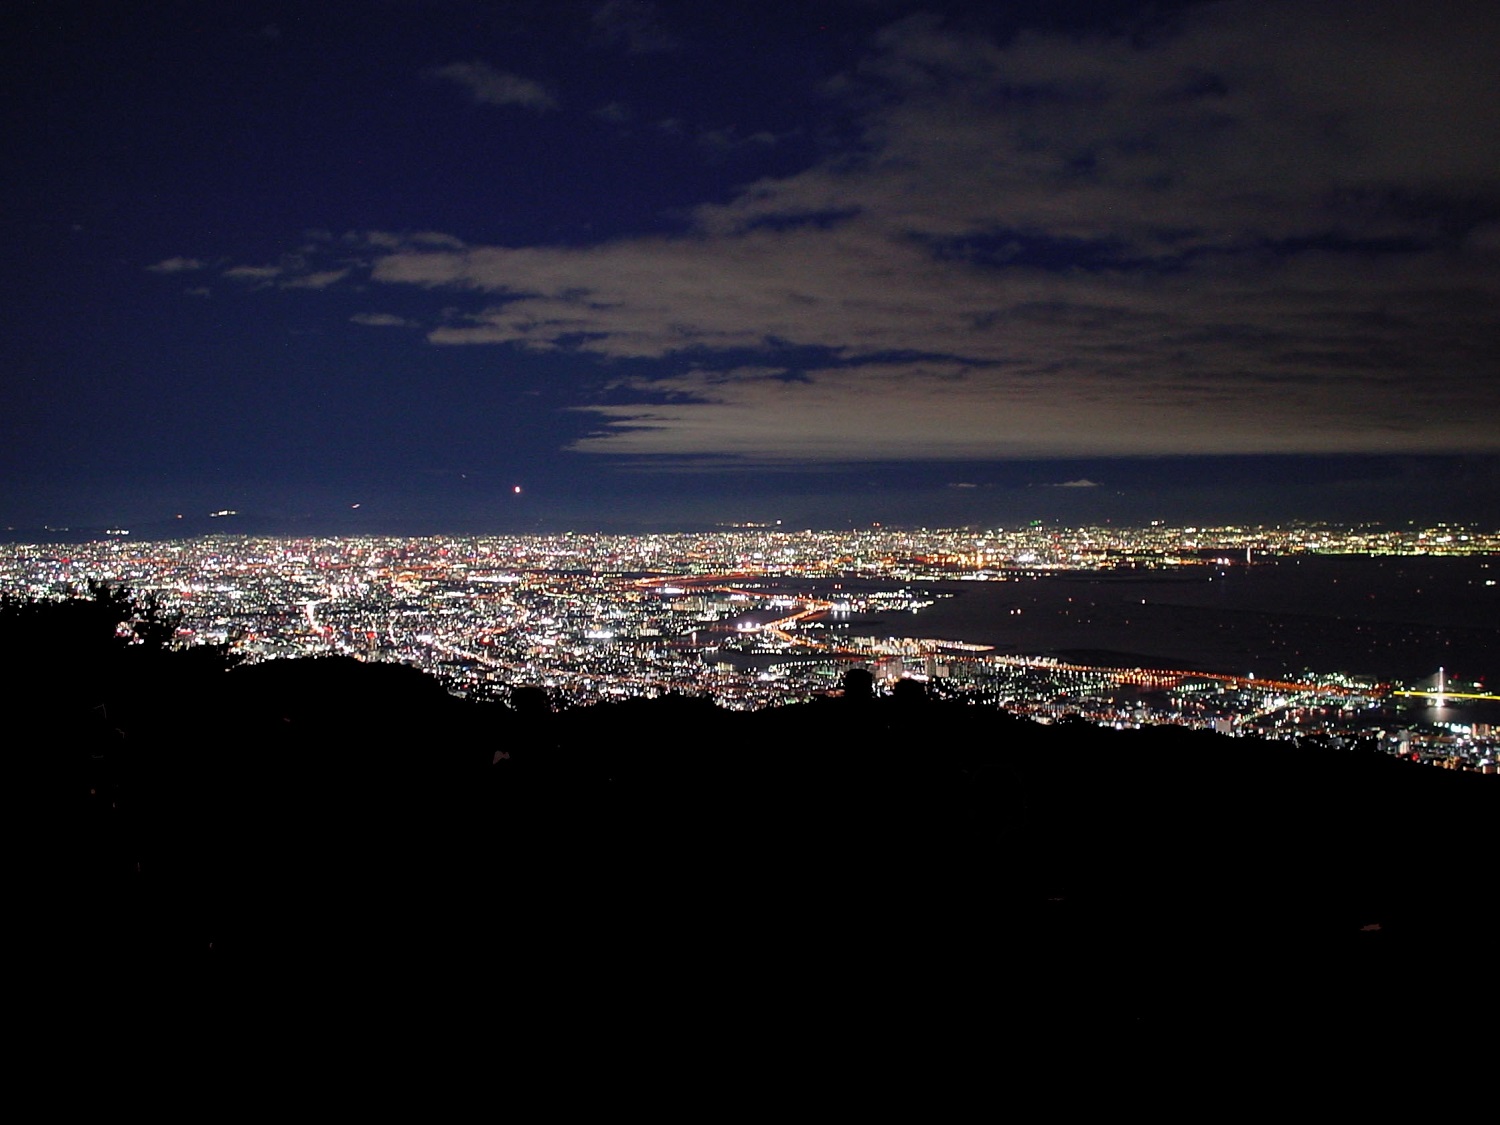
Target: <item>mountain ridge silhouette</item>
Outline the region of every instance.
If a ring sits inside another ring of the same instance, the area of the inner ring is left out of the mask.
[[[1228,737],[1170,727],[1115,731],[1072,720],[1045,727],[988,705],[933,698],[915,681],[877,698],[851,673],[843,696],[754,712],[727,711],[708,699],[671,695],[555,710],[540,689],[517,689],[511,705],[458,699],[418,669],[331,656],[236,666],[226,655],[135,643],[103,619],[135,605],[97,594],[87,607],[42,612],[11,604],[0,611],[0,648],[40,647],[6,682],[14,810],[29,817],[19,861],[37,903],[25,925],[49,957],[172,964],[204,958],[299,966],[324,955],[388,974],[451,959],[526,965],[526,989],[628,963],[679,990],[733,973],[736,990],[884,980],[894,989],[957,973],[982,990],[1015,990],[1015,972],[1073,981],[1095,1013],[1162,1012],[1167,1002],[1140,982],[1173,974],[1179,957],[1230,957],[1245,949],[1327,947],[1382,961],[1493,940],[1484,867],[1496,791],[1490,779],[1402,762],[1381,754]],[[1046,990],[1013,1002],[1052,1010]]]

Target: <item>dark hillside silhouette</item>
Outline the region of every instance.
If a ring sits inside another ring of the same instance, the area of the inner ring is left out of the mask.
[[[914,682],[878,698],[852,673],[839,697],[752,713],[727,712],[705,699],[670,696],[555,711],[540,689],[516,689],[511,706],[458,700],[417,669],[331,657],[234,667],[218,653],[171,649],[169,632],[128,644],[142,607],[127,595],[98,589],[87,599],[47,606],[7,603],[0,612],[0,645],[15,658],[5,692],[12,807],[30,814],[19,862],[44,908],[26,915],[40,945],[88,960],[227,957],[298,965],[326,955],[373,971],[449,962],[516,965],[520,990],[620,969],[672,989],[790,997],[814,988],[848,1005],[905,1004],[933,989],[973,988],[1037,1019],[1057,1010],[1058,988],[1105,1019],[1166,1018],[1164,980],[1184,959],[1331,945],[1375,957],[1493,942],[1486,875],[1497,795],[1493,780],[1375,756],[1162,728],[1119,732],[1070,721],[1045,728],[988,706],[934,698]]]

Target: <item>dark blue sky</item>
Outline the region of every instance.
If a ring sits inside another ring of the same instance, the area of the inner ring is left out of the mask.
[[[1252,3],[772,4],[379,2],[119,4],[59,2],[14,5],[7,18],[5,222],[11,245],[0,271],[0,526],[108,524],[147,528],[232,507],[263,524],[338,531],[670,526],[781,518],[796,526],[1073,519],[1500,518],[1500,11],[1493,3]]]

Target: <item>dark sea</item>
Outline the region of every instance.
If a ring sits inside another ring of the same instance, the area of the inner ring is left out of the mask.
[[[945,581],[908,584],[908,588],[946,596],[918,613],[898,612],[838,619],[851,635],[930,637],[992,645],[1000,652],[1052,656],[1090,664],[1138,664],[1274,678],[1304,672],[1339,672],[1422,686],[1432,686],[1441,666],[1451,689],[1459,681],[1484,683],[1489,693],[1500,694],[1500,559],[1488,557],[1422,557],[1304,556],[1269,560],[1252,566],[1198,567],[1135,574],[1071,572],[1000,582]],[[869,588],[890,588],[888,584],[826,581],[812,584],[824,597]]]

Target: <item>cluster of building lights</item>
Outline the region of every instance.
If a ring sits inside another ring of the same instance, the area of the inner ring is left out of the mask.
[[[883,681],[913,676],[955,693],[977,693],[1045,721],[1071,715],[1111,725],[1169,722],[1258,735],[1373,739],[1404,753],[1489,760],[1497,744],[1489,728],[1412,730],[1391,723],[1390,687],[1328,674],[1277,684],[1184,671],[1079,667],[953,641],[862,636],[839,622],[865,614],[921,611],[936,597],[918,584],[939,580],[1001,581],[1055,571],[1240,565],[1293,554],[1500,554],[1500,532],[1442,525],[1433,528],[1223,527],[1067,528],[1037,524],[1015,529],[797,531],[755,526],[702,534],[300,538],[221,536],[140,542],[114,533],[88,545],[0,545],[0,593],[29,598],[70,596],[95,579],[130,587],[183,616],[182,643],[220,643],[253,660],[332,653],[415,664],[445,679],[460,694],[501,697],[515,684],[540,685],[565,704],[674,692],[711,695],[728,707],[756,707],[808,698],[831,690],[851,663],[873,668]],[[797,593],[798,580],[851,580],[837,595]]]

